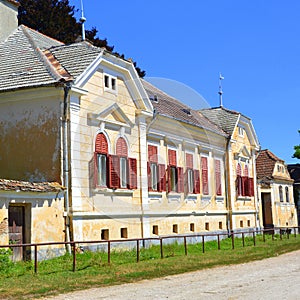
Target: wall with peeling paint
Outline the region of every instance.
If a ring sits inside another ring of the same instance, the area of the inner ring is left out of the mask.
[[[61,91],[52,88],[52,95],[48,89],[36,89],[22,93],[21,91],[13,93],[1,94],[0,103],[0,125],[1,129],[0,134],[0,178],[30,181],[37,182],[50,181],[55,181],[61,183],[61,161],[60,128],[61,104],[62,96]]]

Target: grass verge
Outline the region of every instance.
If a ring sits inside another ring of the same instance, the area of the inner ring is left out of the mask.
[[[232,250],[231,239],[221,240],[221,249],[218,250],[217,242],[213,241],[205,243],[205,253],[202,253],[202,244],[188,245],[188,253],[186,257],[183,245],[175,244],[163,245],[164,259],[160,258],[160,246],[153,246],[148,249],[140,249],[140,262],[136,264],[136,251],[112,252],[111,257],[111,264],[107,264],[107,253],[101,252],[86,252],[77,255],[76,272],[72,272],[72,256],[67,255],[38,263],[38,274],[34,274],[33,262],[12,263],[0,269],[0,291],[1,299],[22,299],[37,298],[89,288],[133,282],[144,279],[149,279],[203,269],[218,266],[243,263],[275,256],[300,249],[300,236],[281,239],[277,236],[273,242],[269,235],[264,243],[261,236],[257,236],[255,247],[251,238],[245,238],[245,248],[240,239],[235,239],[235,249]]]

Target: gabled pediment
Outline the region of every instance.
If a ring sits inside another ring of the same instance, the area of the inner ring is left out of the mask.
[[[117,103],[114,103],[105,108],[99,113],[88,113],[87,118],[88,116],[88,119],[91,123],[91,125],[99,126],[100,128],[101,123],[104,123],[106,128],[108,124],[115,128],[124,127],[129,129],[133,127],[134,125],[127,116],[126,114]]]
[[[248,150],[246,146],[242,146],[238,152],[234,154],[235,158],[235,159],[239,160],[237,159],[243,160],[247,160],[251,159],[251,154]]]

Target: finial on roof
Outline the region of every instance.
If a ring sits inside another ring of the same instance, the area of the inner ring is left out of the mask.
[[[219,75],[219,93],[218,91],[220,103],[220,107],[223,107],[222,97],[223,93],[222,88],[222,82],[221,82],[224,78],[220,72]]]
[[[83,1],[84,0],[81,0],[81,16],[80,21],[82,25],[82,41],[86,40],[85,39],[85,31],[84,24],[86,20],[86,18],[84,16]]]

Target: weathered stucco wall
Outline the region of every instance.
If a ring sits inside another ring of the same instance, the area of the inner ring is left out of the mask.
[[[8,36],[10,34],[17,28],[18,24],[17,13],[18,15],[18,10],[17,6],[12,4],[7,1],[0,0],[0,41],[1,41],[5,40]]]
[[[39,182],[44,181],[54,181],[61,182],[60,168],[61,164],[60,160],[61,156],[60,151],[60,98],[61,96],[57,90],[55,95],[49,95],[47,89],[33,90],[24,94],[16,92],[12,99],[11,94],[0,94],[0,125],[1,129],[0,134],[0,178],[31,181]]]

